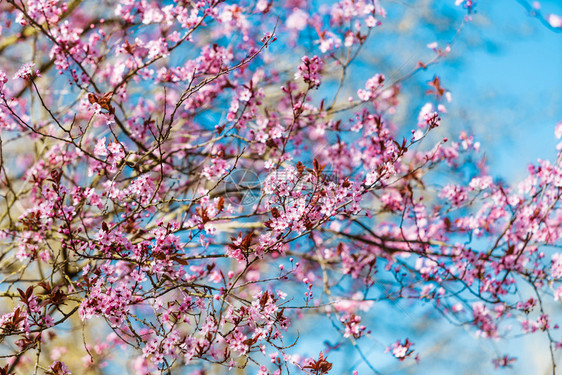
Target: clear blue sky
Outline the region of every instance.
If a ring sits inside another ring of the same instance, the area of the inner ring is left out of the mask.
[[[461,50],[463,63],[460,67],[446,64],[441,67],[443,77],[454,97],[451,115],[447,120],[448,126],[455,126],[457,118],[465,116],[464,124],[471,126],[476,135],[480,134],[491,165],[490,172],[512,182],[520,180],[526,171],[526,166],[538,158],[554,158],[556,141],[553,134],[555,124],[562,120],[562,33],[555,33],[547,29],[535,19],[528,16],[523,8],[514,0],[479,1],[475,22],[464,30],[460,40],[466,43]],[[562,1],[542,1],[544,11],[562,14]]]

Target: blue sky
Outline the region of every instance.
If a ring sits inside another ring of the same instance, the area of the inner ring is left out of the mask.
[[[562,45],[562,34],[553,32],[544,27],[537,19],[528,16],[525,11],[516,1],[509,0],[481,1],[478,6],[479,13],[474,17],[475,21],[464,30],[460,40],[464,41],[461,52],[453,50],[453,54],[462,53],[462,64],[458,66],[446,63],[437,69],[443,71],[443,79],[453,93],[454,100],[450,117],[446,117],[446,125],[455,126],[458,118],[464,118],[464,123],[473,128],[475,135],[481,139],[491,165],[490,173],[512,182],[520,180],[526,172],[526,166],[538,158],[553,159],[556,155],[555,146],[557,142],[553,134],[555,124],[562,120]],[[562,1],[544,1],[544,11],[562,14]]]

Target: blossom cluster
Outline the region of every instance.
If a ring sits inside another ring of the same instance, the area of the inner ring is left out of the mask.
[[[5,208],[0,214],[2,277],[0,330],[7,367],[0,366],[0,373],[29,373],[43,368],[47,374],[83,373],[121,364],[120,355],[131,359],[125,364],[136,374],[171,373],[181,367],[201,373],[238,368],[263,374],[283,374],[295,371],[317,375],[339,370],[339,364],[323,355],[344,345],[357,348],[382,330],[374,316],[379,304],[398,299],[428,303],[448,319],[468,326],[482,338],[497,339],[512,334],[547,333],[551,349],[562,345],[553,333],[558,327],[556,317],[548,314],[544,301],[562,299],[562,253],[556,250],[562,241],[562,163],[538,160],[518,186],[509,186],[488,174],[476,136],[454,129],[445,137],[433,136],[442,126],[452,96],[438,76],[427,82],[420,112],[400,117],[401,81],[430,65],[420,61],[414,71],[396,80],[377,71],[347,81],[350,71],[387,15],[381,1],[343,0],[323,5],[317,14],[305,0],[230,2],[213,0],[167,2],[119,0],[114,9],[96,6],[93,1],[8,0],[0,16],[2,32],[17,42],[0,44],[0,58],[19,62],[0,69],[0,190]],[[300,353],[297,341],[300,324],[331,324],[338,336],[336,345],[324,338],[314,338],[314,352]],[[386,350],[400,361],[413,361],[413,340],[397,340]],[[451,48],[430,44],[438,59],[445,58]],[[475,1],[456,1],[469,14],[474,13]],[[514,359],[506,355],[493,363],[499,367],[510,366]],[[292,46],[290,57],[280,54],[280,45]],[[31,48],[33,56],[19,56],[20,46]],[[532,286],[529,295],[521,293],[520,285]],[[554,132],[560,139],[562,122]]]

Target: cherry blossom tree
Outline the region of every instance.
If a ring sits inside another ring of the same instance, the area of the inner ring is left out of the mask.
[[[383,0],[345,0],[329,2],[254,0],[243,1],[199,0],[156,1],[6,0],[0,2],[0,193],[0,299],[0,374],[98,374],[129,370],[133,374],[225,373],[238,370],[260,374],[325,374],[340,371],[328,352],[344,345],[353,348],[372,373],[380,370],[361,349],[362,339],[378,336],[368,312],[389,301],[427,302],[450,323],[465,326],[486,340],[520,334],[544,335],[555,374],[556,352],[562,345],[557,316],[549,313],[548,303],[562,299],[562,206],[562,159],[538,161],[519,185],[509,186],[489,175],[476,137],[458,129],[447,138],[433,137],[453,96],[438,76],[428,82],[417,124],[396,123],[402,82],[446,58],[454,45],[429,43],[434,58],[418,62],[413,70],[391,80],[375,70],[367,77],[352,76],[349,69],[387,20]],[[395,337],[385,350],[400,361],[423,361],[411,337]],[[295,324],[331,324],[339,334],[336,343],[322,344],[326,337],[307,337]],[[540,4],[523,2],[528,12],[554,31],[562,29],[559,16],[541,13]],[[465,14],[457,33],[472,19],[475,1],[456,1],[456,11]],[[294,350],[301,340],[316,341],[318,350],[311,357]],[[508,352],[493,360],[496,367],[517,366]],[[554,136],[562,138],[562,123],[557,124]]]

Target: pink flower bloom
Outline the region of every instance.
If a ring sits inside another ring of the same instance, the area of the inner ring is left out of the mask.
[[[555,14],[550,14],[548,17],[548,21],[550,25],[554,28],[562,28],[562,17]]]
[[[4,89],[5,85],[8,81],[7,75],[4,71],[0,70],[0,98],[2,98],[5,96],[5,92]]]
[[[64,362],[55,361],[50,367],[49,365],[49,369],[53,374],[62,375],[70,375],[72,374]]]
[[[321,71],[323,66],[323,62],[318,56],[314,56],[310,59],[307,55],[302,58],[302,63],[298,66],[298,71],[295,75],[295,79],[302,77],[305,83],[307,83],[312,87],[318,87],[321,82]]]
[[[291,15],[287,18],[286,23],[287,28],[295,30],[300,31],[304,30],[307,26],[308,14],[301,9],[297,8],[295,8]]]
[[[562,253],[556,253],[552,255],[551,268],[551,275],[554,279],[558,279],[562,278]]]
[[[341,39],[331,32],[327,32],[320,40],[320,50],[324,53],[338,49],[341,45]]]
[[[387,352],[391,352],[394,357],[401,361],[404,361],[406,357],[410,356],[414,351],[414,350],[409,348],[414,344],[408,340],[410,339],[406,339],[403,344],[402,342],[401,344],[400,340],[397,341],[388,347],[387,347],[385,351]]]
[[[104,137],[99,139],[98,140],[94,149],[94,155],[101,157],[106,156],[108,155],[108,151],[106,147],[106,138]]]
[[[555,131],[555,135],[557,139],[561,139],[562,137],[562,121],[556,124]]]
[[[39,70],[35,70],[32,68],[36,65],[33,63],[27,63],[23,65],[19,68],[19,69],[14,76],[14,79],[18,79],[18,78],[26,80],[31,80],[34,76],[39,77],[41,76]]]

